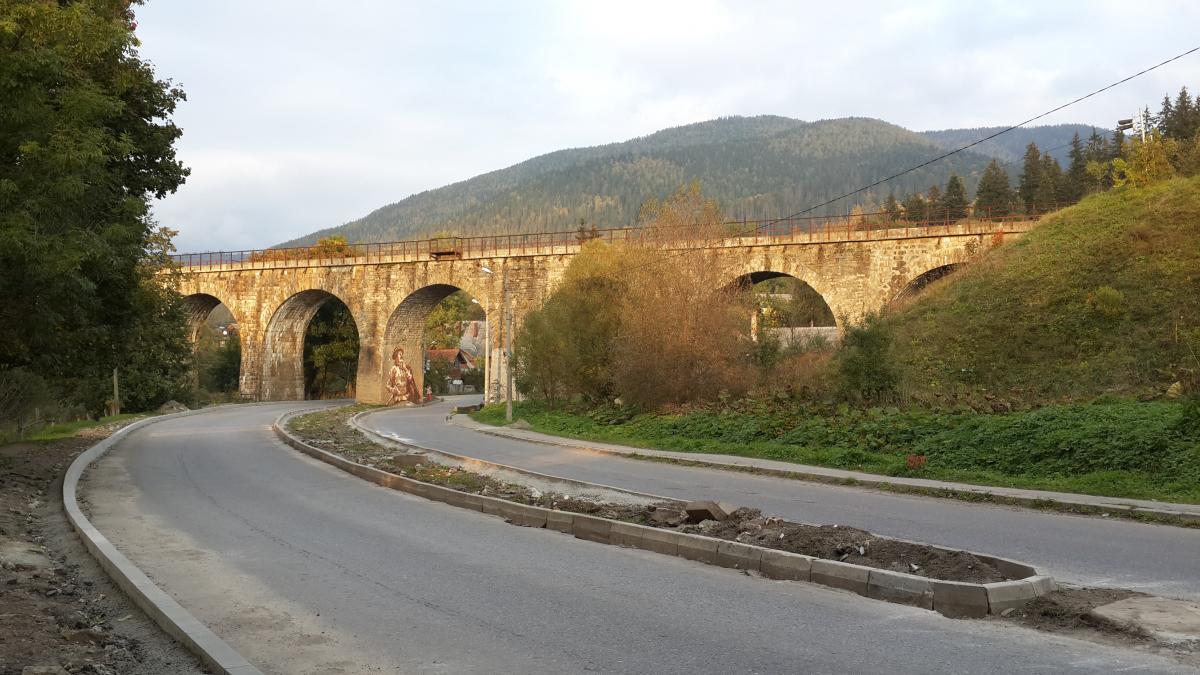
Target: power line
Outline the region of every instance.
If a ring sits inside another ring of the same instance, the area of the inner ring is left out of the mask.
[[[777,222],[805,214],[867,190],[927,166],[1019,128],[1132,80],[1145,74],[1200,50],[1200,45],[1190,49],[1115,82],[1014,125],[914,166],[865,186],[790,215],[772,221]]]
[[[745,236],[783,221],[802,216],[851,196],[861,193],[981,144],[1114,88],[1200,50],[1198,45],[1156,64],[1014,125],[1008,127],[914,166],[834,198],[792,214],[757,224],[752,228],[748,228],[731,236]],[[647,267],[664,262],[672,256],[665,256],[657,261],[643,265]],[[675,255],[687,253],[686,249]],[[638,269],[636,265],[626,269]]]

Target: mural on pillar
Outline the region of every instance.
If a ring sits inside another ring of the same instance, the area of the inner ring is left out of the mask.
[[[416,403],[421,399],[416,389],[416,382],[411,368],[407,363],[404,357],[404,349],[396,346],[392,353],[393,365],[385,382],[385,386],[389,393],[388,406],[404,403]]]

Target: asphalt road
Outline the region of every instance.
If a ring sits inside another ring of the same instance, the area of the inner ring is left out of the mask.
[[[1130,588],[1157,595],[1193,599],[1200,598],[1200,529],[1182,528],[912,496],[704,468],[655,463],[492,436],[444,422],[450,406],[479,400],[462,398],[427,407],[389,410],[368,416],[365,422],[377,431],[413,440],[417,444],[550,474],[666,496],[689,499],[714,499],[762,509],[764,513],[806,522],[847,524],[880,534],[995,554],[1033,563],[1057,579],[1079,584]]]
[[[275,673],[383,673],[402,672],[821,673],[1166,672],[1187,670],[1159,657],[1025,630],[995,621],[959,621],[810,584],[771,581],[680,559],[585,542],[552,531],[514,527],[494,518],[376,487],[297,453],[275,440],[268,425],[280,413],[304,403],[227,408],[156,424],[133,433],[90,471],[82,491],[97,527],[181,603],[263,670]],[[633,473],[653,468],[632,463]]]

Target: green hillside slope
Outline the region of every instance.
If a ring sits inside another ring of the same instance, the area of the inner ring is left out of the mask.
[[[1174,383],[1195,384],[1200,372],[1200,178],[1170,180],[1147,188],[1119,190],[1093,196],[1051,216],[1021,240],[990,252],[982,261],[931,286],[908,305],[885,317],[893,335],[892,356],[902,370],[908,396],[942,402],[994,402],[997,408],[1108,396],[1161,397]]]
[[[581,218],[602,228],[632,225],[641,204],[651,197],[664,197],[683,183],[699,180],[706,194],[716,198],[730,218],[767,218],[795,212],[934,157],[942,151],[943,138],[931,138],[876,119],[851,118],[809,122],[775,116],[725,118],[670,129],[620,143],[559,151],[434,190],[423,192],[379,209],[360,219],[295,240],[286,245],[308,244],[323,236],[342,235],[353,241],[385,241],[421,236],[444,230],[464,235],[573,229]],[[861,195],[860,202],[881,203],[889,190],[900,194],[924,190],[933,183],[943,184],[952,171],[962,175],[971,190],[989,159],[981,153],[966,153],[905,176],[878,192]],[[1014,132],[1014,138],[1026,144],[1033,129]],[[842,213],[853,204],[842,202],[828,211]]]

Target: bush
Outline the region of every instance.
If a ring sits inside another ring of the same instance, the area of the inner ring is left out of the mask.
[[[891,335],[888,325],[882,322],[877,314],[867,315],[862,324],[847,324],[837,362],[841,391],[849,399],[862,402],[888,402],[896,399],[898,376],[890,358]]]

